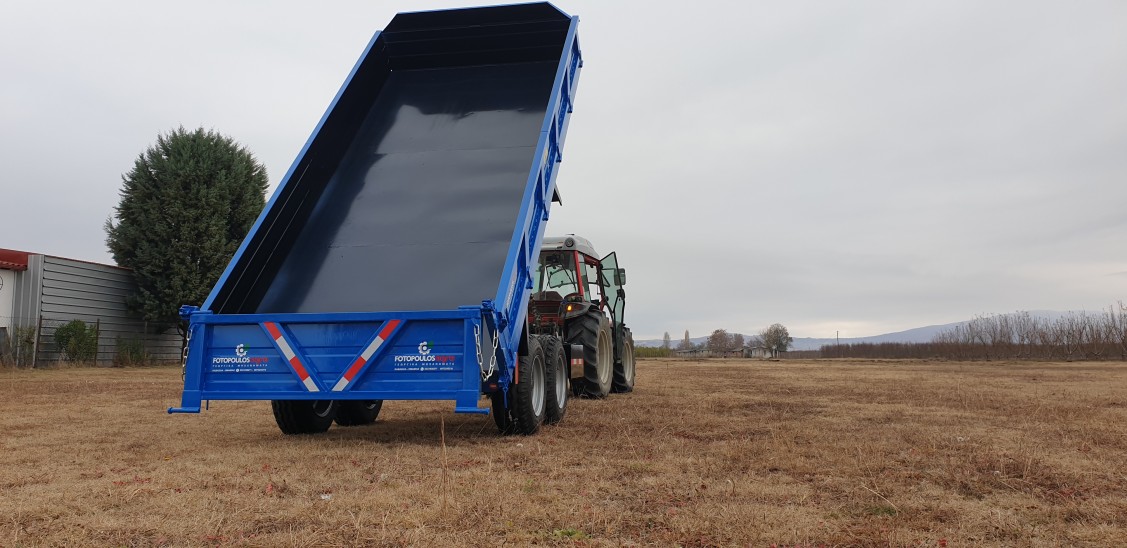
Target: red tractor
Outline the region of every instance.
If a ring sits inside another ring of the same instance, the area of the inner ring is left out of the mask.
[[[538,270],[529,304],[529,328],[531,334],[557,336],[564,342],[569,371],[556,373],[561,380],[571,381],[554,383],[557,391],[565,391],[569,383],[573,394],[587,397],[602,398],[613,392],[629,392],[633,390],[635,377],[634,345],[631,332],[624,323],[626,269],[619,268],[615,252],[600,259],[589,240],[573,235],[563,237],[545,237],[540,255]]]
[[[633,390],[635,378],[634,342],[630,330],[624,326],[625,290],[625,270],[618,267],[616,255],[612,253],[600,259],[589,240],[572,235],[544,238],[528,307],[527,355],[522,354],[515,382],[508,391],[496,390],[491,395],[494,419],[502,434],[534,434],[542,423],[554,424],[563,419],[570,395],[602,399],[612,392],[629,392]]]

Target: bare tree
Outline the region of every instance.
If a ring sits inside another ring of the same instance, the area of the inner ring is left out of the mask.
[[[783,324],[776,323],[765,329],[758,334],[773,356],[777,358],[780,353],[786,352],[793,340],[786,328]]]
[[[1064,355],[1067,360],[1071,361],[1078,351],[1079,352],[1084,339],[1085,323],[1084,319],[1079,315],[1073,312],[1070,312],[1054,324],[1058,333],[1058,339],[1061,344]]]
[[[716,329],[709,337],[706,343],[708,351],[720,353],[728,351],[731,344],[731,338],[725,329]]]
[[[693,350],[694,346],[690,339],[690,335],[688,330],[686,330],[684,336],[683,340],[678,344],[678,350]]]
[[[1036,333],[1039,321],[1027,312],[1019,312],[1014,314],[1012,319],[1014,336],[1016,345],[1016,357],[1020,359],[1027,359],[1031,357],[1033,352],[1033,348],[1036,342]]]
[[[1115,345],[1120,355],[1120,359],[1127,360],[1127,307],[1124,306],[1123,301],[1118,301],[1116,306],[1109,306],[1107,317],[1108,336],[1111,343]]]

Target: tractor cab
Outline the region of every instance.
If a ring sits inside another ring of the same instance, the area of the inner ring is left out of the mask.
[[[619,268],[615,252],[600,258],[589,240],[573,235],[562,237],[544,237],[529,307],[529,325],[531,333],[561,335],[566,341],[579,340],[584,330],[591,331],[600,318],[608,324],[609,337],[607,350],[612,352],[616,369],[621,369],[625,355],[629,372],[629,387],[613,384],[617,391],[629,391],[633,383],[633,339],[624,323],[625,297],[625,269]]]
[[[564,320],[581,314],[594,307],[604,312],[617,328],[623,324],[625,293],[623,288],[625,280],[625,269],[618,268],[616,254],[612,253],[600,259],[591,242],[583,238],[572,235],[565,237],[546,237],[543,244],[531,299],[533,323],[550,330],[552,326],[562,326]]]

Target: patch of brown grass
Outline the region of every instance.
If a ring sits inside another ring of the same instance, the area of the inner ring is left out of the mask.
[[[564,423],[533,437],[498,437],[489,417],[453,415],[451,403],[388,402],[375,426],[338,428],[318,437],[285,437],[278,432],[266,402],[217,402],[199,416],[168,416],[163,409],[179,402],[178,368],[0,371],[0,546],[39,545],[550,545],[612,546],[841,545],[1116,545],[1127,540],[1127,369],[1123,363],[962,363],[887,361],[704,361],[647,360],[639,362],[637,392],[600,401],[574,400]]]

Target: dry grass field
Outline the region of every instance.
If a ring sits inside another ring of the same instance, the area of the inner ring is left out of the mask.
[[[532,544],[570,546],[818,546],[1121,545],[1127,542],[1127,363],[984,363],[825,361],[643,361],[638,363],[638,392],[601,401],[573,401],[565,422],[534,437],[498,437],[489,417],[453,415],[452,404],[389,402],[375,426],[333,429],[318,437],[281,436],[265,402],[216,402],[203,415],[165,415],[164,408],[178,403],[178,368],[0,370],[0,546],[81,545],[112,546],[260,545],[279,546],[515,546]]]

